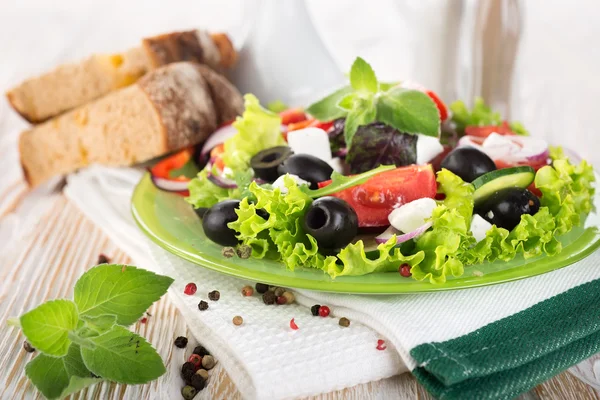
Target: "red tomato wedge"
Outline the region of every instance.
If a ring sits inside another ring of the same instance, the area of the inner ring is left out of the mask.
[[[389,225],[388,216],[392,210],[402,205],[421,198],[435,198],[437,191],[437,186],[435,174],[431,165],[412,166],[402,167],[376,175],[363,184],[342,191],[331,195],[344,200],[357,212],[360,227],[380,227]],[[319,182],[319,188],[329,185],[331,181]]]
[[[477,137],[486,138],[493,133],[497,133],[501,135],[516,135],[511,129],[507,121],[503,121],[501,125],[497,126],[492,125],[486,126],[469,126],[465,127],[465,135],[475,136]]]
[[[286,125],[303,121],[307,119],[307,116],[301,108],[296,108],[290,109],[284,111],[279,114],[282,120],[281,123],[284,125]]]
[[[193,154],[193,149],[189,148],[176,153],[163,159],[155,164],[150,170],[150,171],[153,176],[165,179],[178,180],[190,180],[184,177],[171,178],[169,174],[171,171],[176,170],[183,167],[191,158]]]
[[[440,116],[441,121],[445,121],[448,117],[448,113],[447,108],[445,104],[439,97],[436,93],[428,89],[425,93],[433,100],[439,110]]]

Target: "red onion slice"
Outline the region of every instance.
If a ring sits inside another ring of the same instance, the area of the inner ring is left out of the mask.
[[[214,173],[209,172],[207,175],[208,180],[210,181],[216,185],[222,188],[229,189],[234,189],[238,187],[238,185],[233,181],[227,178],[226,178],[212,174]]]
[[[151,179],[154,185],[158,188],[165,191],[170,192],[175,192],[180,193],[188,191],[188,186],[189,180],[174,180],[162,178],[151,175]]]
[[[229,138],[235,135],[237,131],[230,123],[217,129],[206,141],[203,146],[201,150],[200,156],[202,157],[208,153],[215,147],[220,144],[225,142]]]
[[[415,238],[419,236],[429,229],[432,225],[432,222],[428,222],[423,225],[410,233],[400,234],[400,231],[391,226],[385,231],[381,234],[374,239],[378,244],[385,243],[394,235],[396,235],[396,243],[400,244]]]
[[[512,135],[501,135],[492,133],[489,137],[484,139],[476,136],[463,136],[458,143],[458,147],[464,147],[466,146],[475,148],[485,153],[494,160],[499,160],[514,163],[524,162],[543,163],[548,159],[549,155],[548,146],[547,142],[539,138],[527,137]],[[512,141],[511,145],[506,144],[502,145],[496,141],[499,139]],[[492,145],[488,144],[492,141],[496,142]]]

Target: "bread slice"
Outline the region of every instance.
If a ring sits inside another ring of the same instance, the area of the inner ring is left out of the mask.
[[[190,62],[168,64],[149,73],[135,84],[111,93],[97,100],[23,132],[20,138],[19,147],[24,175],[31,186],[35,186],[54,176],[69,173],[92,163],[114,166],[130,166],[204,141],[224,119],[242,113],[242,99],[240,93],[222,76],[209,69]],[[218,91],[220,95],[213,100],[213,95]]]
[[[211,35],[201,30],[176,32],[143,39],[142,45],[122,53],[112,54],[97,54],[76,63],[65,64],[43,75],[29,79],[5,93],[9,102],[15,110],[31,123],[38,123],[96,99],[112,91],[132,84],[149,71],[172,62],[187,61],[195,61],[219,70],[231,66],[237,57],[233,46],[226,35],[222,34]]]

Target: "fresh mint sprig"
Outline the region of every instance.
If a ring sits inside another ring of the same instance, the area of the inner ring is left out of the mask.
[[[62,398],[95,383],[105,380],[128,384],[139,384],[152,381],[167,371],[158,353],[144,338],[130,331],[126,327],[137,321],[152,304],[165,294],[174,279],[131,266],[103,264],[91,269],[82,275],[75,285],[74,301],[62,299],[49,301],[22,315],[17,321],[28,341],[41,352],[25,366],[26,375],[47,399]]]
[[[440,131],[440,121],[438,109],[433,101],[427,94],[417,90],[411,90],[400,87],[395,83],[384,83],[378,81],[375,73],[371,67],[364,59],[357,57],[352,66],[349,74],[350,85],[339,90],[308,107],[307,112],[319,120],[327,121],[343,117],[346,118],[344,133],[347,147],[351,148],[352,140],[358,128],[374,121],[379,121],[391,126],[403,133],[438,136]]]

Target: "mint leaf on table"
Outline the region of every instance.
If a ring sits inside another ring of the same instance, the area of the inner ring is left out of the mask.
[[[317,198],[333,194],[348,188],[356,186],[365,183],[370,178],[383,172],[395,169],[395,165],[380,165],[379,167],[360,174],[350,176],[346,176],[334,171],[331,176],[331,183],[328,185],[318,189],[312,190],[305,186],[301,186],[300,190],[312,198]]]
[[[24,334],[32,346],[45,353],[52,356],[59,357],[66,355],[71,342],[68,336],[68,332],[76,328],[78,321],[78,315],[76,306],[72,301],[66,300],[54,300],[45,303],[26,313],[20,317],[20,324]]]
[[[348,148],[351,148],[351,146],[354,135],[360,126],[368,124],[374,120],[377,112],[373,96],[369,98],[357,98],[354,100],[355,106],[349,112],[346,118],[345,122],[344,137]]]
[[[377,106],[377,120],[393,127],[402,132],[412,134],[422,134],[430,136],[438,136],[440,132],[440,122],[438,109],[433,101],[427,94],[416,90],[411,90],[398,87],[389,91],[380,97]]]
[[[361,57],[357,57],[352,66],[350,72],[350,82],[352,87],[355,91],[362,92],[377,93],[379,89],[379,85],[375,73],[370,65],[363,59]]]
[[[82,357],[86,366],[97,375],[109,380],[121,383],[132,384],[144,383],[156,379],[167,371],[160,357],[156,351],[143,337],[131,332],[125,328],[117,325],[107,332],[89,339],[95,344],[95,349],[81,348]]]
[[[74,296],[79,312],[83,316],[99,316],[109,314],[116,316],[118,324],[127,326],[138,320],[148,308],[164,294],[173,281],[172,278],[155,274],[151,272],[131,266],[119,265],[99,265],[85,272],[75,285]]]

